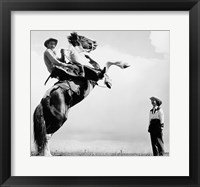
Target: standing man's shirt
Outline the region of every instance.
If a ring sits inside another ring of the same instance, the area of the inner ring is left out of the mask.
[[[159,119],[160,120],[160,124],[164,124],[164,113],[162,109],[163,108],[158,107],[154,109],[152,109],[150,110],[149,117],[149,123],[150,125],[150,121],[153,119]]]

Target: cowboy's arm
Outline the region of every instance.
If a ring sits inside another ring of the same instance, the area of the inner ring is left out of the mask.
[[[159,117],[162,130],[164,127],[164,113],[162,109],[160,109],[159,112]]]
[[[46,56],[52,64],[56,66],[67,67],[67,64],[65,63],[63,63],[57,59],[55,55],[53,55],[53,54],[50,50],[46,50],[45,54]]]
[[[148,133],[149,131],[150,124],[151,118],[151,110],[149,113],[149,118],[148,129]]]

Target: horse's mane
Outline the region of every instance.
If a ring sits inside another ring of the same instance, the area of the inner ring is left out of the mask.
[[[72,32],[74,33],[70,33],[72,34],[66,38],[68,38],[68,42],[74,46],[74,47],[78,45],[79,47],[80,44],[76,41],[78,40],[78,36],[76,32]]]
[[[97,45],[96,41],[94,41],[84,36],[79,35],[75,32],[70,33],[70,36],[66,37],[68,38],[68,42],[74,47],[79,46],[77,47],[82,47],[83,50],[87,52],[88,52],[92,51],[96,49]],[[90,47],[86,47],[84,46],[83,48],[82,43],[84,40],[84,42],[89,44],[88,46]]]

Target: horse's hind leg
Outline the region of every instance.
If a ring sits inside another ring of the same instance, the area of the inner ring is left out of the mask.
[[[51,156],[49,144],[50,139],[53,133],[55,133],[63,124],[67,119],[67,116],[69,109],[65,103],[68,100],[66,100],[64,95],[62,89],[57,89],[50,94],[50,96],[45,96],[37,107],[34,113],[34,137],[37,148],[38,154],[36,155],[43,156]]]
[[[58,89],[52,93],[50,97],[46,97],[42,102],[43,102],[44,109],[46,122],[46,144],[44,150],[44,156],[52,156],[50,150],[50,148],[49,143],[52,136],[64,123],[67,119],[68,110],[69,110],[65,103],[65,97],[62,91],[62,89]]]
[[[49,143],[50,139],[52,136],[52,134],[46,134],[46,138],[47,140],[44,150],[44,156],[52,156],[50,150]]]

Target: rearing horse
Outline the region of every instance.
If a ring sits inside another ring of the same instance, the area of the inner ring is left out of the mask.
[[[36,145],[37,151],[37,155],[46,156],[51,156],[49,145],[49,141],[52,135],[64,124],[68,117],[69,109],[84,99],[91,91],[95,87],[96,83],[95,81],[88,80],[84,77],[73,77],[63,81],[59,81],[51,88],[46,92],[40,103],[36,108],[34,112],[33,119],[34,125],[33,129],[34,133],[34,140]],[[96,42],[91,40],[87,38],[76,34],[76,39],[74,42],[74,46],[78,46],[85,50],[89,52],[96,48]],[[123,69],[129,67],[126,63],[118,62],[107,62],[106,65],[106,73],[110,67],[110,66],[115,65]]]

